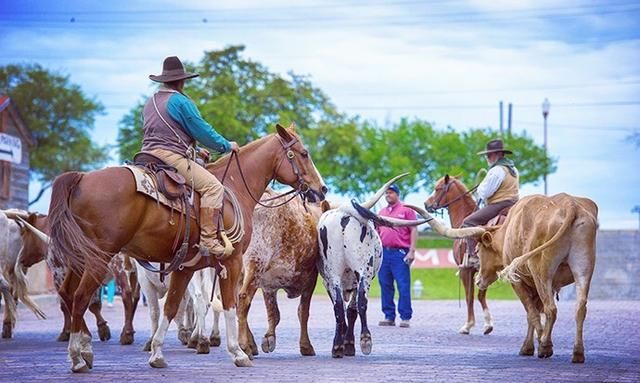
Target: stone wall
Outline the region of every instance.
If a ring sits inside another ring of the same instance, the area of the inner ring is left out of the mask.
[[[600,230],[597,237],[597,247],[596,266],[589,295],[589,299],[627,299],[640,300],[640,230]],[[567,299],[575,299],[575,288],[573,284],[561,290],[561,297]]]

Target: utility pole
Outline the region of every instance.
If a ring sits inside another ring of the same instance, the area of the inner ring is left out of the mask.
[[[638,230],[640,230],[640,205],[636,205],[631,211],[633,213],[637,213],[639,217],[639,226]]]
[[[504,136],[503,123],[503,101],[500,101],[499,104],[499,121],[500,135],[503,136]]]
[[[512,115],[513,107],[512,103],[509,103],[508,106],[508,117],[507,130],[507,134],[510,138],[511,135],[512,123]]]
[[[547,118],[549,114],[550,104],[549,99],[545,98],[542,104],[542,112],[544,120],[544,149],[545,157],[547,157]],[[545,196],[546,196],[548,192],[547,185],[547,174],[545,169],[544,178],[544,192]]]

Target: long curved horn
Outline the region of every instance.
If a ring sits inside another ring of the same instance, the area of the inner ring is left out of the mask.
[[[411,173],[406,172],[394,177],[382,186],[376,193],[376,194],[367,201],[361,204],[362,207],[366,209],[371,209],[378,201],[386,191],[390,185],[394,183],[397,180]]]
[[[455,228],[449,228],[445,226],[423,209],[412,205],[404,205],[407,207],[415,211],[427,219],[427,222],[431,227],[434,231],[441,235],[451,238],[461,238],[474,237],[481,236],[486,230],[481,227]]]
[[[32,225],[20,216],[17,216],[17,220],[21,221],[25,226],[29,229],[41,240],[47,244],[49,244],[50,240],[49,236],[38,229]]]
[[[19,218],[28,219],[29,215],[30,214],[26,211],[15,209],[9,209],[5,210],[0,210],[3,214],[4,214],[9,218],[14,220]]]
[[[360,205],[353,199],[351,202],[354,208],[363,218],[368,219],[373,221],[377,224],[381,226],[393,227],[410,226],[417,226],[428,222],[428,219],[414,220],[404,220],[396,218],[390,217],[383,217],[376,214]]]

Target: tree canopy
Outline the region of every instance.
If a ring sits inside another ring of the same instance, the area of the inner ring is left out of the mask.
[[[66,171],[76,170],[85,171],[102,165],[108,159],[108,148],[99,146],[92,142],[89,133],[93,126],[97,115],[103,112],[102,104],[84,94],[80,87],[72,83],[68,76],[50,71],[37,65],[14,65],[0,66],[0,94],[7,94],[17,107],[25,123],[32,133],[36,146],[30,153],[30,164],[33,176],[42,183],[43,187],[37,197],[30,204],[38,200],[45,189],[49,187],[56,176]]]
[[[325,94],[311,83],[310,78],[290,72],[285,76],[270,72],[267,67],[241,56],[244,46],[232,46],[222,50],[206,52],[198,64],[187,63],[187,68],[201,75],[187,82],[185,91],[195,102],[205,119],[225,137],[243,144],[272,131],[276,122],[286,125],[295,122],[319,170],[333,192],[356,197],[361,197],[375,190],[391,177],[404,172],[412,173],[401,184],[408,193],[428,189],[443,174],[460,175],[469,187],[473,184],[476,172],[487,165],[483,157],[477,155],[490,140],[498,135],[489,128],[475,129],[459,132],[452,129],[436,130],[426,121],[404,119],[390,127],[380,127],[374,123],[340,113]],[[521,184],[539,181],[543,174],[555,171],[554,162],[525,132],[504,137],[505,145],[514,151],[513,158],[521,174]],[[131,158],[141,147],[142,133],[141,111],[145,100],[141,100],[120,122],[118,144],[122,160]]]

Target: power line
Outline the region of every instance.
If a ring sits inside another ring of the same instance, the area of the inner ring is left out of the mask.
[[[605,131],[622,131],[631,132],[640,130],[640,126],[635,128],[631,127],[605,126],[585,126],[570,124],[558,124],[554,123],[549,125],[554,128],[569,129],[582,130]],[[513,123],[516,125],[520,125],[533,126],[540,127],[542,123],[538,122],[539,123],[528,121],[518,121]]]
[[[366,110],[420,110],[443,109],[496,109],[495,105],[480,104],[474,105],[447,104],[445,105],[405,105],[401,106],[397,105],[393,106],[371,105],[362,105],[344,106],[343,109]],[[554,108],[567,108],[598,107],[608,107],[631,106],[635,106],[640,105],[640,101],[613,101],[609,102],[581,102],[561,104],[554,104]],[[540,104],[516,104],[515,106],[519,108],[540,108]]]

